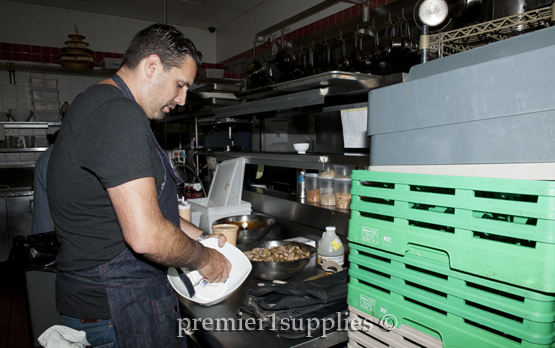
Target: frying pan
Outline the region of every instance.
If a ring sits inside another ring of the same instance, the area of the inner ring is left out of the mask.
[[[283,48],[275,54],[275,64],[278,69],[283,72],[286,73],[292,72],[297,64],[296,57],[294,53],[290,50],[286,48]]]
[[[255,60],[250,64],[246,67],[246,69],[247,75],[252,82],[257,84],[261,84],[266,78],[267,65],[265,64],[260,63],[260,61],[256,60]]]

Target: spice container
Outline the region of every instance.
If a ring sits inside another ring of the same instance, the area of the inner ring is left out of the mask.
[[[319,181],[318,174],[312,173],[308,173],[304,175],[305,177],[305,184],[307,196],[306,201],[310,203],[319,203],[320,201]]]
[[[350,179],[352,172],[353,168],[349,166],[339,165],[335,165],[334,164],[335,178],[339,178]]]
[[[334,181],[333,177],[319,176],[320,204],[323,205],[331,205],[336,206],[336,199],[334,191]]]
[[[352,183],[351,179],[334,178],[334,185],[336,201],[336,207],[340,209],[348,209],[350,205],[351,201],[351,196],[350,192]]]
[[[335,174],[333,165],[324,165],[324,169],[320,171],[320,177],[326,177],[331,178],[335,177]]]

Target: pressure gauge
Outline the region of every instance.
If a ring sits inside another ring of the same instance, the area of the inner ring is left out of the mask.
[[[415,7],[414,15],[415,21],[420,28],[423,24],[429,27],[429,29],[436,30],[440,30],[444,28],[449,23],[451,19],[449,15],[449,8],[446,0],[419,0]]]
[[[440,24],[447,18],[448,14],[448,7],[447,3],[443,0],[425,0],[420,7],[418,14],[423,23],[430,26],[434,27]]]

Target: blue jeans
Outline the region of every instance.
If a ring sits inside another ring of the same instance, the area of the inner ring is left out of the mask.
[[[118,347],[114,328],[111,319],[103,320],[99,322],[82,324],[79,319],[63,315],[61,315],[64,325],[79,331],[85,331],[87,340],[92,347],[97,348],[116,348]]]

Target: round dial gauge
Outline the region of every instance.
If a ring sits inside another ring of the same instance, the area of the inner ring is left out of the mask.
[[[424,0],[419,9],[418,14],[421,21],[425,24],[431,26],[436,26],[440,24],[447,18],[448,14],[448,7],[447,3],[443,0]]]

